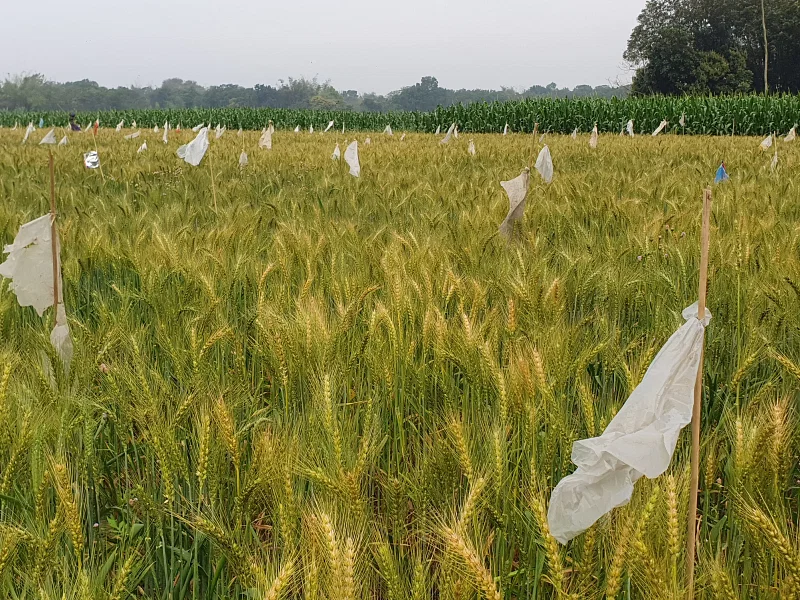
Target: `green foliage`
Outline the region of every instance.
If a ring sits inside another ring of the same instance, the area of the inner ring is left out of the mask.
[[[432,110],[439,106],[489,101],[514,100],[536,97],[560,98],[571,97],[623,97],[627,95],[627,86],[616,87],[579,85],[573,90],[557,87],[553,82],[546,87],[535,85],[522,93],[506,87],[500,90],[452,90],[439,87],[435,77],[423,77],[421,83],[382,96],[372,93],[359,95],[355,90],[336,91],[328,82],[319,83],[316,79],[290,78],[276,86],[256,84],[252,89],[229,83],[206,88],[193,81],[171,78],[163,81],[160,87],[121,87],[110,89],[88,80],[60,83],[46,80],[41,74],[11,76],[0,84],[0,110],[45,111],[81,111],[85,112],[114,110],[249,107],[387,112],[394,110]]]
[[[754,90],[763,92],[764,46],[762,28],[761,2],[757,0],[743,2],[739,0],[648,0],[629,39],[624,57],[637,67],[631,91],[638,94],[739,93]],[[800,93],[800,8],[796,0],[766,0],[764,4],[769,48],[769,75],[770,91]]]
[[[439,126],[445,129],[454,121],[461,131],[473,133],[501,132],[507,122],[513,132],[531,132],[537,122],[539,132],[570,133],[576,128],[584,133],[590,131],[596,122],[600,131],[619,133],[630,118],[634,120],[637,132],[649,133],[665,118],[675,128],[682,114],[686,115],[686,126],[682,133],[710,135],[765,135],[775,131],[788,131],[800,119],[800,96],[794,95],[752,96],[700,96],[611,99],[591,98],[567,99],[530,99],[519,101],[458,105],[427,112],[360,113],[332,110],[317,111],[261,108],[232,108],[110,111],[98,113],[79,113],[76,120],[83,125],[100,118],[102,127],[113,127],[122,119],[128,124],[135,120],[139,126],[150,128],[168,121],[173,127],[179,124],[186,129],[202,122],[224,125],[231,129],[261,130],[271,118],[278,129],[307,129],[311,124],[317,129],[334,119],[338,130],[343,124],[348,131],[380,131],[388,124],[399,131],[432,133]],[[17,124],[24,127],[31,120],[35,125],[43,117],[46,126],[66,126],[68,117],[64,112],[0,112],[0,125],[7,127]],[[707,77],[726,79],[709,64]]]

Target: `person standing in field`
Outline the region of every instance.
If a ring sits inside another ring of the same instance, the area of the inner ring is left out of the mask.
[[[75,122],[75,120],[76,116],[74,112],[70,114],[69,119],[69,123],[71,131],[76,131],[80,132],[81,130],[80,126]]]

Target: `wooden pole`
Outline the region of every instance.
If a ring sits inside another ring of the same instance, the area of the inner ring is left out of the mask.
[[[98,155],[98,165],[101,176],[103,183],[105,183],[105,179],[102,167],[102,163],[99,159],[99,151],[93,126],[92,129],[93,141],[95,146],[95,150]]]
[[[700,437],[704,344],[703,340],[699,366],[694,389],[694,401],[691,428],[692,447],[691,452],[691,472],[687,536],[687,598],[694,599],[694,579],[697,515],[699,481]],[[701,244],[701,258],[699,278],[698,305],[698,319],[703,320],[705,316],[709,254],[710,224],[712,197],[710,188],[704,189],[702,221]]]
[[[764,94],[769,95],[768,72],[769,54],[767,32],[765,12],[765,4],[764,0],[761,0],[762,24],[764,44]]]
[[[51,246],[53,270],[54,315],[54,319],[57,319],[59,300],[59,268],[56,220],[55,180],[54,173],[54,159],[52,150],[49,151],[50,196],[51,232]]]

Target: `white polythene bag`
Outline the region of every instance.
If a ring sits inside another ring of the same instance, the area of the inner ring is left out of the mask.
[[[553,167],[552,158],[548,147],[546,144],[541,150],[537,158],[535,165],[535,167],[540,174],[543,180],[547,183],[551,183],[553,176]]]
[[[509,210],[506,217],[499,227],[499,233],[509,239],[515,222],[522,217],[525,207],[525,203],[529,185],[529,168],[525,167],[519,176],[511,180],[499,183],[506,191],[509,201]]]
[[[704,329],[712,317],[707,309],[702,322],[698,319],[698,308],[696,303],[683,311],[684,324],[672,335],[653,360],[642,381],[634,390],[624,405],[600,436],[574,442],[571,459],[578,467],[575,472],[561,480],[552,492],[548,512],[548,522],[551,533],[562,545],[581,533],[614,508],[627,504],[632,496],[634,483],[643,475],[651,479],[658,477],[669,467],[680,432],[691,421],[694,402],[694,388],[702,353]]]
[[[52,245],[51,228],[52,218],[49,213],[21,226],[12,244],[5,246],[4,251],[8,256],[0,266],[0,276],[11,279],[9,289],[15,293],[20,306],[32,306],[40,316],[54,303]],[[60,245],[57,238],[56,245],[57,269],[59,281],[59,295],[61,295],[60,254]]]
[[[589,141],[590,148],[594,149],[597,147],[598,141],[598,134],[597,125],[595,124],[592,131],[590,138],[590,143]]]
[[[208,135],[208,128],[203,127],[194,140],[187,144],[180,146],[177,151],[177,155],[188,163],[194,166],[198,166],[205,154],[209,146]]]
[[[360,166],[358,154],[358,144],[357,140],[355,140],[346,148],[344,158],[350,169],[350,174],[355,177],[360,177]]]

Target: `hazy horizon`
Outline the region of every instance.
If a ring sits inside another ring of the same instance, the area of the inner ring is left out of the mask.
[[[0,39],[0,53],[6,57],[3,74],[41,73],[53,81],[93,80],[106,87],[157,86],[172,76],[204,85],[237,84],[249,87],[259,83],[276,85],[280,79],[307,77],[329,82],[337,89],[384,94],[413,84],[428,74],[437,77],[441,86],[453,89],[519,89],[556,82],[559,87],[594,86],[631,81],[621,54],[646,0],[617,0],[613,3],[582,0],[537,5],[516,0],[498,0],[489,8],[477,0],[465,0],[455,11],[445,0],[408,0],[395,8],[360,0],[332,5],[315,0],[304,0],[273,6],[254,0],[233,0],[220,6],[212,0],[197,0],[190,9],[170,0],[144,0],[135,5],[113,0],[95,10],[64,12],[62,2],[42,0],[35,13],[59,16],[34,23],[36,43],[31,45],[32,28],[15,27]],[[31,22],[28,5],[12,4],[5,10],[6,22]]]

